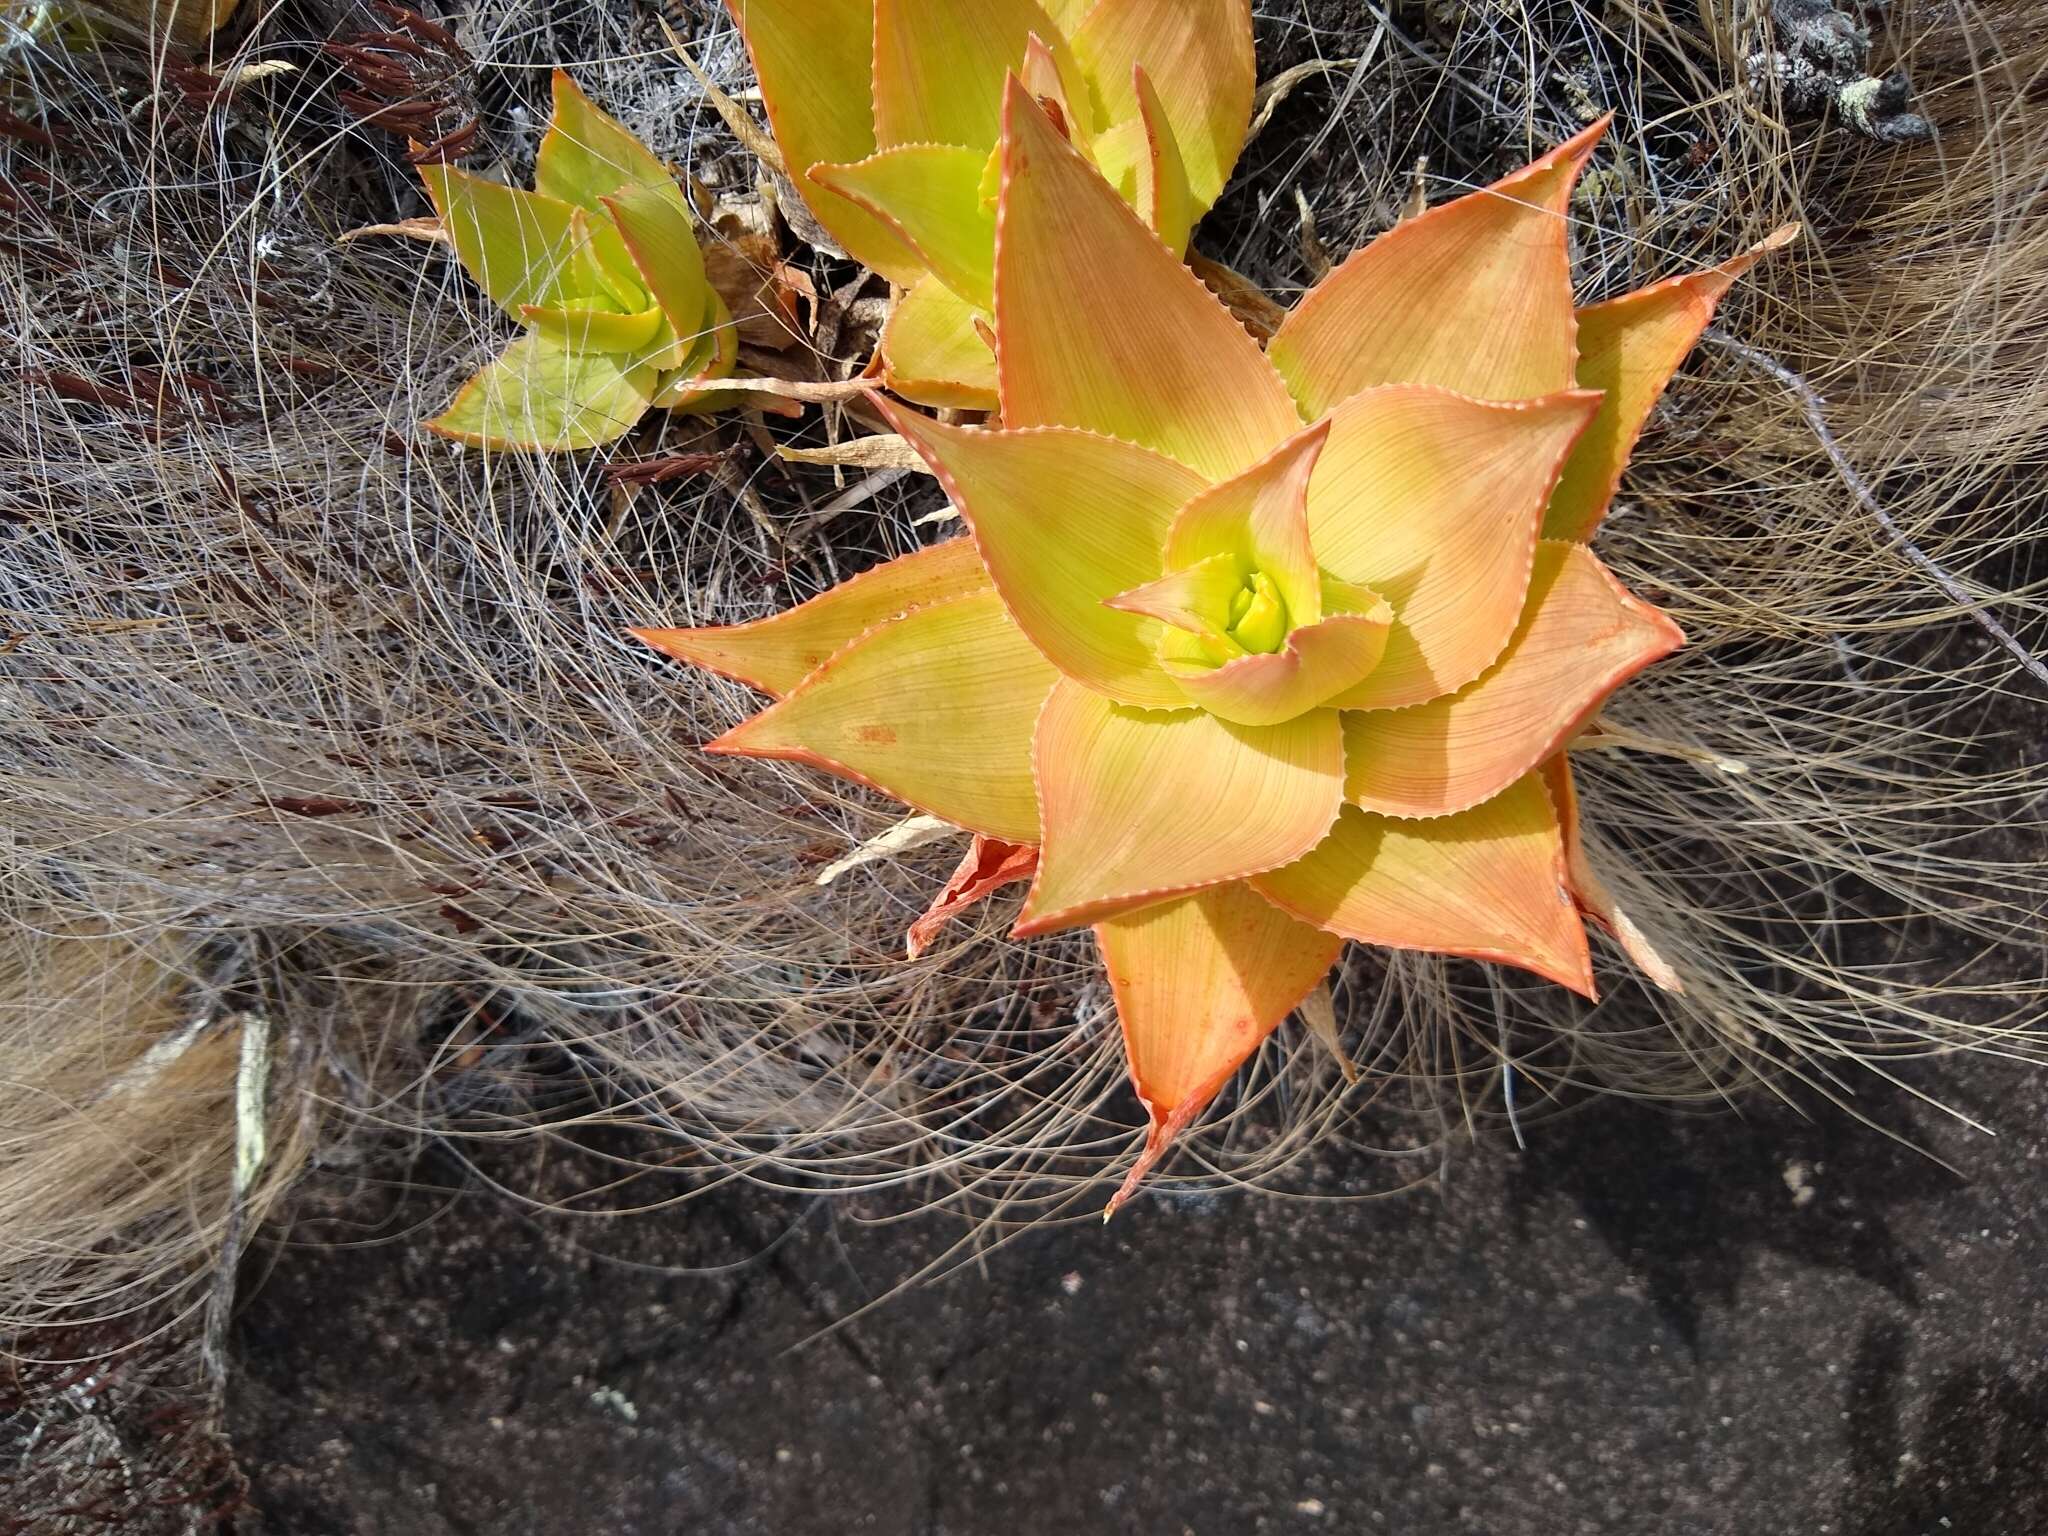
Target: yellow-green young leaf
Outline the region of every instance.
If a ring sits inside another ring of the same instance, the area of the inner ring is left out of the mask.
[[[1505,789],[1563,745],[1622,683],[1681,644],[1684,636],[1666,615],[1629,594],[1584,545],[1547,540],[1539,545],[1524,615],[1500,659],[1476,680],[1446,698],[1409,708],[1346,714],[1347,799],[1365,809],[1396,816],[1433,817],[1469,808]]]
[[[1328,422],[1319,422],[1290,438],[1262,460],[1231,479],[1212,486],[1190,501],[1177,515],[1165,541],[1166,565],[1178,569],[1219,553],[1235,557],[1243,571],[1262,571],[1273,580],[1287,608],[1290,628],[1317,623],[1321,617],[1321,582],[1307,521],[1307,489],[1330,430]]]
[[[1608,933],[1654,985],[1675,995],[1686,992],[1681,976],[1616,900],[1586,855],[1582,838],[1579,804],[1568,753],[1561,751],[1545,762],[1541,773],[1559,818],[1564,843],[1566,867],[1571,891],[1582,914]]]
[[[945,144],[909,144],[891,148],[851,165],[816,165],[808,172],[812,182],[854,201],[894,228],[953,292],[978,311],[987,312],[993,304],[994,210],[983,206],[980,187],[987,156],[983,151]]]
[[[1033,33],[1059,48],[1061,35],[1035,0],[874,0],[875,44],[873,55],[874,121],[877,145],[884,149],[907,144],[950,144],[986,150],[999,138],[1001,93],[1007,73],[1020,67]]]
[[[601,199],[626,187],[639,187],[659,194],[682,207],[682,194],[668,168],[619,122],[596,107],[566,72],[558,69],[553,73],[553,111],[536,156],[535,187],[538,192],[596,212]]]
[[[1165,625],[1217,644],[1234,654],[1243,649],[1228,637],[1231,603],[1246,586],[1247,564],[1233,553],[1212,554],[1103,600],[1104,606],[1124,613],[1150,616]],[[1178,703],[1167,689],[1165,708]]]
[[[1015,932],[1025,937],[1091,922],[1142,903],[1229,881],[1293,861],[1312,848],[1327,831],[1342,800],[1341,730],[1334,711],[1320,711],[1270,727],[1237,727],[1198,710],[1170,713],[1125,708],[1070,679],[1061,679],[1040,715],[1033,751],[1042,826],[1040,867]]]
[[[555,305],[568,298],[589,297],[595,284],[582,255],[583,239],[572,204],[492,182],[443,164],[422,165],[421,178],[460,263],[493,302],[515,315],[522,304]]]
[[[1602,520],[1642,428],[1664,387],[1711,318],[1720,299],[1762,256],[1791,242],[1798,234],[1798,225],[1786,225],[1744,253],[1712,269],[1673,278],[1579,311],[1577,379],[1581,387],[1606,391],[1602,406],[1566,463],[1543,526],[1547,537],[1589,540]]]
[[[842,582],[788,612],[747,624],[686,629],[633,629],[630,634],[675,659],[724,674],[781,698],[832,655],[867,631],[917,608],[989,590],[989,580],[970,539],[958,538],[895,559]]]
[[[1140,69],[1139,115],[1113,125],[1096,139],[1092,156],[1103,176],[1153,230],[1176,257],[1183,256],[1196,214],[1178,145],[1148,78]]]
[[[629,366],[658,361],[649,354],[666,321],[662,311],[655,306],[633,315],[592,308],[586,303],[547,307],[527,305],[521,307],[520,316],[525,323],[564,341],[573,350],[583,350],[622,355]]]
[[[1341,709],[1397,707],[1443,696],[1476,678],[1500,654],[1521,615],[1542,512],[1564,456],[1599,402],[1592,394],[1562,394],[1522,404],[1487,404],[1431,388],[1392,386],[1353,396],[1330,414],[1331,430],[1309,490],[1309,536],[1324,570],[1341,580],[1371,589],[1391,603],[1395,619],[1384,658],[1359,686],[1334,701]]]
[[[889,423],[921,452],[971,529],[991,577],[1019,626],[1062,672],[1124,703],[1173,708],[1184,701],[1154,660],[1157,621],[1104,606],[1109,598],[1159,574],[1161,548],[1175,512],[1202,486],[1197,475],[1170,459],[1115,439],[1070,429],[984,430],[953,427],[882,402]]]
[[[1226,720],[1246,725],[1277,724],[1324,706],[1371,674],[1384,654],[1393,617],[1391,608],[1382,601],[1369,613],[1333,615],[1290,632],[1280,652],[1247,655],[1213,668],[1179,660],[1166,662],[1165,668],[1189,701]]]
[[[730,375],[737,353],[738,330],[722,300],[714,292],[711,297],[711,311],[705,331],[694,337],[681,339],[689,348],[683,365],[662,380],[651,404],[672,411],[689,412],[723,409],[734,403],[734,391],[703,388],[707,384]]]
[[[1305,297],[1284,322],[1267,349],[1306,414],[1314,418],[1357,391],[1385,384],[1431,384],[1490,400],[1517,400],[1573,387],[1575,346],[1566,222],[1572,185],[1606,127],[1605,120],[1493,185],[1403,222],[1351,256]]]
[[[623,360],[609,354],[571,349],[558,337],[536,329],[517,338],[502,355],[465,384],[445,413],[425,424],[432,432],[473,445],[531,451],[568,451],[613,441],[631,428],[647,410],[656,377],[652,367],[623,367]]]
[[[636,313],[655,301],[643,282],[638,268],[613,220],[601,210],[594,216],[579,208],[575,212],[572,221],[582,243],[581,249],[596,280],[595,290],[610,297],[616,307],[626,313]]]
[[[606,198],[603,204],[642,283],[668,321],[680,345],[676,357],[664,360],[665,366],[684,365],[698,339],[707,331],[715,299],[687,211],[657,190],[634,186]]]
[[[871,62],[874,58],[874,0],[725,0],[747,43],[771,125],[799,194],[850,256],[905,286],[915,282],[924,265],[892,231],[861,208],[837,198],[815,197],[803,174],[812,164],[853,162],[875,151]]]
[[[1584,930],[1565,887],[1564,850],[1558,820],[1539,777],[1533,773],[1492,800],[1456,815],[1425,821],[1394,820],[1346,806],[1329,837],[1305,859],[1252,879],[1259,893],[1299,918],[1359,942],[1393,948],[1460,955],[1521,967],[1588,996],[1595,996]]]
[[[1092,7],[1072,35],[1074,52],[1089,80],[1101,123],[1121,123],[1141,116],[1134,68],[1141,66],[1159,91],[1160,103],[1184,168],[1194,217],[1207,209],[1221,193],[1245,139],[1256,88],[1250,0],[1107,0]]]
[[[1166,453],[1211,479],[1225,478],[1257,461],[1302,425],[1284,385],[1250,335],[1059,134],[1019,82],[1012,81],[1006,99],[1005,166],[997,248],[996,329],[1004,422],[1010,426],[1068,426],[1106,433]]]
[[[1111,1212],[1132,1194],[1170,1145],[1253,1051],[1329,972],[1343,940],[1282,913],[1242,883],[1230,883],[1105,920],[1094,928],[1122,1027],[1130,1075],[1150,1120],[1145,1147],[1110,1205]]]
[[[1142,200],[1134,204],[1161,239],[1176,256],[1183,256],[1199,211],[1183,156],[1167,109],[1147,70],[1141,65],[1135,70],[1135,82],[1146,146],[1146,174]]]
[[[709,745],[708,751],[802,761],[862,782],[972,831],[1014,842],[1035,842],[1039,836],[1030,747],[1034,719],[1058,676],[1009,620],[994,592],[986,592],[920,607],[863,635],[806,678],[783,700]]]
[[[1034,34],[1028,43],[1020,75],[1027,90],[1043,104],[1056,108],[1061,122],[1071,141],[1085,154],[1090,154],[1096,128],[1092,104],[1076,69],[1072,90],[1068,84],[1068,69],[1062,67],[1058,55],[1042,38]]]
[[[978,313],[935,275],[925,272],[893,305],[880,342],[888,387],[904,397],[928,406],[990,411],[998,407],[996,355],[977,329]]]

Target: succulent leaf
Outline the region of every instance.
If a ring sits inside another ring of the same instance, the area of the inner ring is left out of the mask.
[[[1246,572],[1263,572],[1272,580],[1294,625],[1314,624],[1321,619],[1321,580],[1307,522],[1308,486],[1331,428],[1321,421],[1291,437],[1260,462],[1192,499],[1178,514],[1164,544],[1165,565],[1172,570],[1217,554],[1232,555]]]
[[[1592,998],[1594,989],[1583,926],[1565,890],[1564,850],[1559,821],[1538,774],[1530,774],[1488,802],[1455,815],[1423,821],[1396,820],[1346,806],[1327,839],[1307,857],[1251,881],[1261,894],[1298,918],[1356,941],[1392,948],[1463,955],[1524,968]]]
[[[1568,753],[1560,751],[1542,765],[1542,777],[1558,813],[1564,843],[1566,868],[1571,892],[1582,914],[1610,935],[1648,980],[1660,989],[1678,995],[1686,991],[1681,977],[1615,899],[1587,857],[1581,837],[1579,804]]]
[[[990,581],[970,538],[956,538],[886,562],[833,587],[793,609],[747,624],[681,629],[640,628],[628,631],[641,641],[675,659],[712,670],[780,698],[790,693],[802,680],[858,637],[916,608],[990,590]]]
[[[556,337],[574,350],[622,355],[629,364],[657,361],[647,355],[667,322],[660,307],[651,306],[637,314],[623,314],[613,310],[593,307],[589,301],[552,306],[521,305],[519,316],[528,325]]]
[[[1143,1151],[1110,1205],[1111,1212],[1129,1197],[1167,1149],[1173,1137],[1200,1112],[1235,1071],[1329,971],[1342,945],[1340,937],[1284,914],[1239,881],[1103,920],[1094,929],[1119,1015],[1131,1076],[1151,1122]]]
[[[1623,682],[1682,644],[1684,635],[1665,614],[1629,594],[1584,545],[1547,540],[1539,544],[1522,619],[1500,658],[1475,681],[1445,698],[1408,708],[1346,714],[1346,799],[1366,810],[1395,816],[1435,817],[1469,808],[1504,790],[1561,747]]]
[[[933,273],[925,273],[893,304],[881,338],[886,382],[892,390],[906,398],[929,406],[992,411],[998,406],[998,379],[995,353],[978,328],[981,316]]]
[[[992,590],[921,606],[862,635],[808,676],[780,701],[711,743],[707,751],[809,762],[851,777],[962,827],[1007,841],[1036,842],[1040,833],[1032,776],[1031,745],[1034,722],[1058,675],[1009,619]]]
[[[879,148],[928,142],[988,148],[999,138],[1001,89],[1007,73],[1021,65],[1032,36],[1064,46],[1062,35],[1035,0],[874,0],[875,36],[873,75],[874,129]]]
[[[1006,95],[1006,153],[997,245],[996,330],[1004,422],[1007,427],[1066,426],[1101,432],[1165,453],[1212,478],[1224,478],[1256,462],[1302,426],[1286,388],[1252,337],[1061,136],[1019,82],[1012,81]]]
[[[1033,34],[1027,44],[1019,75],[1029,93],[1050,109],[1056,109],[1058,121],[1071,142],[1092,158],[1096,126],[1094,110],[1077,69],[1070,58],[1064,69],[1053,49],[1038,34]],[[1072,75],[1073,89],[1068,86]]]
[[[1040,867],[1015,932],[1020,938],[1085,923],[1134,905],[1240,878],[1290,862],[1314,847],[1328,829],[1342,800],[1341,731],[1334,711],[1317,711],[1271,727],[1238,726],[1196,709],[1171,713],[1123,707],[1071,679],[1062,678],[1043,707],[1032,747],[1043,833]]]
[[[872,67],[875,56],[874,0],[725,0],[748,46],[771,127],[801,194],[802,173],[816,163],[847,163],[864,159],[876,150]],[[925,270],[916,256],[890,229],[858,206],[819,199],[812,209],[850,256],[907,287]]]
[[[1596,395],[1568,393],[1520,404],[1489,404],[1428,387],[1386,386],[1351,397],[1329,415],[1330,432],[1308,492],[1310,540],[1323,569],[1340,580],[1368,588],[1391,603],[1395,618],[1383,660],[1357,687],[1332,701],[1343,709],[1396,707],[1442,696],[1472,680],[1498,657],[1521,615],[1542,513],[1564,456],[1598,404]]]
[[[687,413],[721,409],[733,402],[733,392],[707,387],[730,374],[737,355],[739,330],[722,300],[714,290],[710,296],[711,311],[705,330],[692,338],[679,338],[677,345],[689,348],[681,365],[663,378],[652,403],[659,408]]]
[[[566,299],[589,297],[597,285],[582,256],[584,242],[572,204],[480,178],[442,163],[421,166],[422,180],[461,265],[495,304],[514,315],[522,305],[555,305]]]
[[[462,387],[446,412],[425,424],[439,435],[477,446],[536,451],[571,451],[612,441],[627,432],[647,410],[656,377],[652,367],[630,367],[618,356],[572,348],[558,335],[537,329],[524,334]]]
[[[638,187],[657,192],[681,206],[682,195],[668,167],[622,124],[596,107],[565,71],[557,69],[552,76],[552,115],[538,149],[535,170],[535,191],[596,213],[601,199],[626,187]]]
[[[1764,255],[1789,243],[1799,233],[1796,225],[1786,225],[1741,254],[1713,268],[1672,278],[1578,311],[1578,382],[1582,388],[1604,390],[1604,403],[1566,463],[1543,526],[1546,537],[1589,540],[1602,520],[1642,428],[1668,381],[1709,322],[1722,295]]]
[[[994,584],[1020,628],[1062,672],[1114,699],[1143,707],[1177,708],[1186,702],[1153,656],[1158,624],[1142,616],[1106,607],[1105,600],[1158,575],[1166,532],[1178,510],[1203,487],[1198,475],[1162,455],[1107,437],[1066,428],[999,432],[948,426],[878,400],[891,425],[921,452],[968,523]]]
[[[815,165],[808,173],[813,182],[854,201],[895,229],[942,282],[977,311],[986,314],[993,306],[994,210],[983,206],[981,187],[986,152],[950,144],[922,143],[896,146],[849,165]]]
[[[616,231],[636,277],[666,317],[686,356],[691,345],[708,327],[714,297],[688,212],[680,202],[658,189],[630,186],[603,198],[600,205]]]
[[[1518,172],[1396,226],[1336,267],[1288,316],[1267,349],[1309,419],[1359,391],[1385,384],[1432,384],[1484,399],[1517,400],[1571,388],[1575,380],[1567,214],[1572,184],[1607,127],[1605,119]]]
[[[1256,85],[1249,0],[1113,0],[1093,6],[1072,33],[1073,49],[1094,88],[1099,122],[1117,124],[1141,116],[1141,100],[1133,70],[1141,65],[1157,92],[1183,167],[1195,218],[1218,198],[1242,147],[1249,122]]]
[[[1178,659],[1166,662],[1166,670],[1190,701],[1223,719],[1246,725],[1275,724],[1323,707],[1370,675],[1383,657],[1392,625],[1392,609],[1383,602],[1371,613],[1333,615],[1289,632],[1280,648],[1269,654],[1249,654],[1221,665],[1205,666]]]
[[[947,884],[906,932],[906,957],[912,960],[920,958],[943,928],[959,915],[1006,885],[1030,879],[1035,871],[1039,853],[1035,845],[1010,843],[977,834]]]

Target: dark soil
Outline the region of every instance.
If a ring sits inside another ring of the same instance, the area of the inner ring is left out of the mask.
[[[968,1267],[856,1311],[943,1250],[955,1230],[935,1220],[864,1226],[858,1204],[804,1201],[737,1186],[632,1219],[537,1217],[471,1173],[465,1193],[400,1197],[381,1245],[285,1250],[242,1315],[231,1428],[266,1536],[568,1536],[579,1533],[1200,1533],[1328,1530],[1547,1536],[1656,1532],[2023,1536],[2048,1530],[2048,1281],[2041,1269],[2048,1084],[2005,1063],[1975,1062],[1917,1080],[2001,1133],[1993,1140],[1894,1093],[1865,1106],[1959,1168],[1962,1176],[1822,1105],[1810,1119],[1760,1100],[1744,1116],[1688,1117],[1608,1103],[1455,1156],[1433,1190],[1371,1201],[1148,1197],[1115,1220],[1032,1230]],[[570,1200],[608,1177],[605,1163],[559,1146],[494,1154],[483,1173],[543,1199]],[[1336,1195],[1367,1171],[1335,1163],[1304,1182]],[[446,1159],[417,1171],[422,1179],[462,1177]]]

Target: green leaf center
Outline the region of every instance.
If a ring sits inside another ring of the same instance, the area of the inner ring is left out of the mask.
[[[1248,654],[1269,654],[1280,650],[1289,629],[1288,610],[1273,580],[1264,571],[1253,571],[1231,601],[1226,631]]]

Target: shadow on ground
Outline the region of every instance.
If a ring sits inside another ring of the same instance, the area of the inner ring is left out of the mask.
[[[417,1171],[463,1193],[396,1195],[376,1213],[390,1241],[338,1247],[335,1221],[303,1229],[306,1246],[280,1251],[240,1321],[233,1429],[268,1536],[567,1536],[571,1533],[1108,1533],[1381,1531],[1452,1533],[1798,1532],[1859,1536],[2048,1532],[2048,1383],[2035,1173],[2046,1150],[2043,1083],[1989,1062],[1970,1069],[2001,1105],[1998,1140],[1967,1134],[1902,1099],[1879,1112],[1960,1166],[1968,1179],[1840,1114],[1684,1117],[1610,1104],[1529,1128],[1529,1146],[1468,1149],[1433,1191],[1374,1201],[1152,1197],[1118,1219],[1030,1231],[974,1264],[845,1319],[944,1250],[954,1231],[936,1222],[863,1225],[876,1211],[729,1187],[660,1213],[539,1218],[483,1178],[553,1201],[581,1198],[612,1176],[603,1159],[559,1146],[496,1151],[477,1171],[446,1161]],[[1306,1181],[1320,1192],[1363,1186],[1362,1170],[1334,1161]]]

